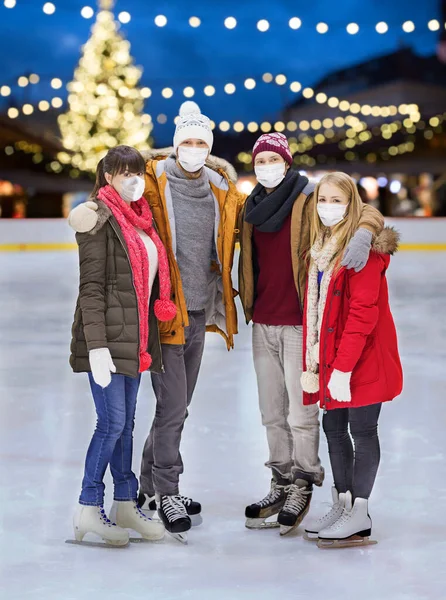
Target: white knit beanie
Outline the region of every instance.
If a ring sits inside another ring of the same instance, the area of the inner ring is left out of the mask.
[[[176,128],[174,138],[174,148],[176,152],[179,145],[187,139],[193,138],[203,140],[209,146],[209,150],[212,150],[213,140],[213,134],[209,118],[201,114],[199,106],[195,102],[187,101],[181,105],[179,113],[179,119]]]

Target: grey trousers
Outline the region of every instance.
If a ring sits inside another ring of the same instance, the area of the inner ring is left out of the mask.
[[[320,432],[318,405],[304,406],[300,380],[302,369],[302,348],[303,336],[302,327],[286,326],[271,326],[255,324],[253,330],[253,348],[254,364],[257,377],[260,409],[267,436],[270,456],[266,466],[272,469],[273,478],[284,483],[302,479],[320,486],[324,478],[324,472],[318,455]]]
[[[206,322],[204,310],[197,312],[189,312],[189,327],[185,328],[186,345],[161,345],[165,372],[161,374],[152,374],[152,384],[156,399],[156,411],[150,432],[144,447],[141,467],[140,484],[140,491],[152,496],[156,493],[166,495],[179,494],[179,477],[183,470],[183,464],[180,452],[180,442],[188,407],[191,401],[198,377],[204,348]]]

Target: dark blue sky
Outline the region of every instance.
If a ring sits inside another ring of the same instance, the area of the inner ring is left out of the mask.
[[[260,78],[264,72],[283,73],[291,80],[298,80],[305,85],[312,85],[329,72],[396,49],[400,43],[408,44],[419,54],[433,54],[439,33],[428,31],[427,21],[440,17],[438,0],[375,0],[371,1],[345,0],[317,0],[305,3],[294,0],[205,0],[179,1],[116,0],[115,13],[126,10],[132,14],[132,21],[121,29],[131,43],[135,62],[144,68],[142,83],[154,91],[145,108],[153,116],[163,112],[173,119],[184,96],[180,93],[187,84],[201,90],[194,98],[208,116],[216,121],[254,120],[273,119],[284,103],[297,97],[286,89],[259,83],[253,92],[242,88],[243,80],[249,76]],[[96,6],[92,0],[53,0],[57,8],[55,15],[47,16],[42,11],[43,0],[18,0],[15,9],[6,9],[0,1],[0,85],[9,84],[24,72],[35,72],[48,77],[70,79],[80,56],[80,47],[88,38],[93,21],[81,18],[80,10],[84,5]],[[40,84],[27,90],[33,101],[51,98],[54,94],[46,84]],[[156,125],[154,133],[158,144],[169,143],[174,125]],[[258,32],[255,25],[260,18],[270,20],[271,28],[266,34]],[[345,32],[345,26],[352,21],[358,23],[362,31],[353,37]],[[238,19],[238,27],[231,31],[224,28],[223,21],[228,15]],[[288,28],[288,20],[297,15],[304,23],[297,32]],[[413,20],[417,28],[413,34],[404,33],[400,27],[405,20]],[[153,18],[162,13],[170,20],[162,30],[154,25]],[[316,33],[315,26],[320,20],[329,23],[330,33],[323,35]],[[238,83],[238,91],[232,96],[225,95],[222,88],[228,82]],[[378,21],[386,21],[391,29],[384,35],[377,34],[374,27]],[[208,99],[201,91],[205,84],[213,84],[217,89],[216,95]],[[188,25],[188,18],[194,14],[202,19],[202,26],[195,30]],[[161,98],[160,90],[167,86],[172,87],[176,93],[168,100]]]

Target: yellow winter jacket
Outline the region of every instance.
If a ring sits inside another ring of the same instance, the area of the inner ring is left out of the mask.
[[[234,299],[237,294],[232,285],[232,272],[235,243],[238,232],[237,225],[239,213],[247,196],[240,193],[235,186],[236,174],[232,166],[224,160],[210,156],[205,167],[209,177],[210,185],[216,204],[216,229],[218,233],[215,240],[218,261],[210,264],[211,277],[208,303],[206,307],[206,331],[219,333],[224,337],[228,350],[234,347],[233,336],[238,333],[237,316]],[[165,160],[173,152],[172,147],[161,150],[151,151],[144,154],[146,161],[146,183],[144,195],[150,205],[158,232],[165,246],[169,262],[172,286],[172,298],[178,309],[176,317],[172,321],[159,323],[161,342],[165,344],[185,344],[185,329],[188,325],[188,314],[179,270],[174,251],[173,235],[170,223],[175,220],[169,183],[165,171]]]

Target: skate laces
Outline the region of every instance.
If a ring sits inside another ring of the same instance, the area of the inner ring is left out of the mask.
[[[353,508],[349,512],[348,510],[344,508],[342,514],[338,520],[331,526],[328,529],[335,531],[339,529],[346,523],[349,521],[353,514]]]
[[[101,520],[106,524],[112,526],[116,526],[116,524],[110,520],[107,516],[103,507],[99,507],[100,509],[99,511]]]
[[[184,506],[189,507],[193,501],[191,498],[184,496],[180,495],[179,497],[181,502],[182,502]]]
[[[187,516],[184,504],[183,504],[179,495],[172,496],[163,496],[161,502],[162,508],[165,514],[169,521],[173,521],[178,520]]]
[[[329,512],[326,514],[317,519],[317,524],[321,524],[332,519],[338,511],[340,507],[340,503],[336,503],[334,504],[333,504]]]
[[[311,489],[306,489],[299,486],[295,484],[291,484],[284,489],[287,493],[287,497],[284,505],[283,510],[295,514],[299,514],[305,507],[307,503],[307,497],[312,493]]]
[[[146,521],[151,521],[153,520],[142,512],[142,511],[136,502],[134,502],[134,509],[137,515],[141,518]]]
[[[262,508],[269,505],[277,502],[281,497],[285,488],[283,486],[279,486],[276,482],[272,483],[270,492],[263,499],[257,503]]]

